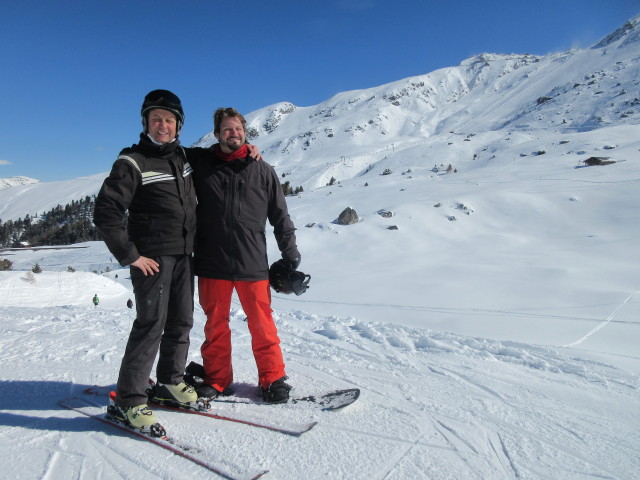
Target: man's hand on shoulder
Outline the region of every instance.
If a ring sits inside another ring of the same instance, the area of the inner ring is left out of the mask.
[[[145,276],[150,275],[154,275],[154,271],[155,273],[159,272],[159,264],[153,259],[142,256],[139,259],[131,263],[131,265],[138,268],[142,271]]]
[[[263,158],[258,147],[254,145],[246,143],[249,151],[249,155],[253,158],[259,161],[263,160]]]

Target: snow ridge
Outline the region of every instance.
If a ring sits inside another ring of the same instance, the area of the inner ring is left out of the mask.
[[[27,177],[21,176],[15,176],[8,178],[0,178],[0,189],[3,189],[20,185],[26,185],[40,182],[38,180]]]

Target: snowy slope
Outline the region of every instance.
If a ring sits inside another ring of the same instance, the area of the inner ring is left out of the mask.
[[[311,289],[300,297],[272,295],[288,373],[297,397],[332,388],[360,387],[362,394],[357,403],[341,412],[321,412],[297,405],[263,407],[219,405],[220,410],[295,421],[319,421],[315,429],[297,438],[233,423],[162,411],[156,416],[177,439],[202,447],[210,460],[271,470],[266,478],[443,479],[518,479],[637,478],[640,470],[640,287],[637,273],[640,226],[640,126],[638,104],[638,19],[588,49],[541,57],[484,54],[452,68],[368,90],[344,93],[315,107],[271,106],[247,116],[257,135],[253,140],[293,186],[304,185],[304,194],[287,199],[302,254],[301,270],[311,275]],[[120,268],[101,242],[92,242],[68,248],[0,252],[0,257],[13,261],[14,272],[0,272],[0,458],[8,478],[147,479],[210,478],[203,468],[59,407],[55,400],[82,392],[88,385],[114,385],[134,313],[124,305],[132,295],[128,270]],[[16,217],[100,185],[104,176],[0,190],[0,218]],[[235,300],[230,318],[233,333],[235,378],[240,389],[252,389],[257,379],[243,311]],[[199,360],[205,317],[197,306],[190,359]],[[8,191],[29,187],[28,211],[19,214]],[[360,223],[343,227],[333,222],[347,205],[359,212]],[[609,156],[615,164],[586,167],[582,161],[591,156]],[[270,260],[278,257],[273,235],[268,235]],[[30,281],[27,273],[36,262],[44,269]],[[95,292],[102,298],[98,309],[90,303]],[[448,163],[458,171],[446,174]]]
[[[96,195],[108,173],[102,173],[70,180],[51,182],[40,182],[13,186],[0,189],[0,217],[3,221],[14,220],[27,216],[35,217],[60,205],[64,206],[74,200],[79,200],[92,195]]]
[[[359,402],[341,412],[323,412],[296,405],[257,407],[216,404],[218,412],[249,414],[257,418],[320,422],[313,430],[298,438],[223,421],[162,411],[156,414],[175,438],[203,449],[212,463],[231,462],[251,469],[269,468],[268,478],[296,479],[353,478],[357,479],[470,478],[634,478],[640,464],[637,446],[640,440],[639,377],[609,364],[591,360],[579,350],[469,336],[401,325],[407,306],[396,308],[396,323],[369,321],[366,313],[376,306],[374,298],[359,317],[327,316],[297,309],[275,309],[290,378],[297,395],[305,395],[336,387],[358,387],[363,391]],[[112,386],[134,314],[125,307],[124,286],[113,281],[114,271],[105,276],[88,273],[49,272],[35,275],[41,293],[34,294],[22,271],[0,273],[2,292],[11,282],[13,298],[31,298],[29,306],[13,307],[16,303],[5,298],[0,309],[2,384],[0,400],[0,457],[13,478],[99,478],[103,479],[208,478],[207,472],[195,465],[57,406],[55,402],[95,384]],[[234,342],[234,366],[238,389],[255,385],[256,374],[243,312],[235,303],[231,317]],[[197,347],[203,340],[204,315],[198,307],[192,337],[192,359],[200,360]],[[55,306],[46,292],[61,288],[74,299],[65,306]],[[535,337],[539,316],[531,315],[519,326]],[[637,316],[623,325],[625,335],[638,339]],[[486,315],[483,323],[499,322],[505,311]],[[95,309],[90,302],[95,289],[100,293],[101,305]],[[88,244],[87,248],[100,258],[101,244]],[[586,329],[574,325],[571,333],[578,338]],[[65,250],[68,264],[75,260],[73,250]],[[120,280],[126,279],[126,270],[118,270]]]

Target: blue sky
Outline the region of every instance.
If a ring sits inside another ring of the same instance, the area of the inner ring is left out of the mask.
[[[340,92],[372,87],[457,64],[475,54],[484,52],[544,54],[589,46],[640,13],[640,0],[539,0],[535,2],[458,0],[454,2],[435,0],[345,0],[303,1],[285,0],[232,2],[187,0],[181,2],[161,0],[64,1],[0,0],[0,89],[3,99],[0,120],[0,178],[22,175],[45,181],[63,180],[108,171],[120,150],[136,142],[141,129],[139,110],[144,94],[157,87],[171,90],[181,97],[187,117],[181,140],[187,147],[212,129],[211,113],[219,106],[233,106],[245,114],[282,100],[301,106],[315,105]]]

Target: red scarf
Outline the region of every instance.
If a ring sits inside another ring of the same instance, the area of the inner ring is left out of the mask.
[[[214,151],[221,160],[229,162],[237,159],[244,158],[248,157],[248,149],[247,144],[245,144],[237,150],[230,153],[223,152],[219,144],[215,144]]]

